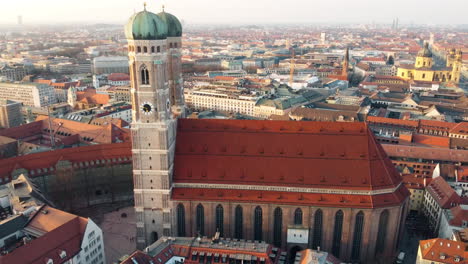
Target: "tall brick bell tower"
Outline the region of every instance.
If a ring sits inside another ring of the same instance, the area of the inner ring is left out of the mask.
[[[181,26],[176,17],[164,12],[157,14],[147,11],[145,6],[144,10],[133,15],[125,27],[125,33],[128,43],[128,49],[131,84],[132,108],[133,121],[131,126],[132,136],[134,191],[137,232],[137,248],[142,249],[155,241],[163,235],[169,236],[173,233],[172,208],[170,197],[174,155],[177,116],[183,116],[185,112],[181,74],[180,70]]]

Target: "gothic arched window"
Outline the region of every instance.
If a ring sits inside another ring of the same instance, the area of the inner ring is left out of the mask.
[[[160,46],[157,46],[157,52],[159,53],[161,51]]]
[[[146,53],[148,52],[148,50],[146,46],[143,47],[143,52]]]
[[[177,233],[179,237],[184,237],[185,235],[185,209],[183,204],[179,204],[177,207]]]
[[[262,208],[259,206],[257,206],[254,211],[254,240],[262,240]]]
[[[322,221],[323,215],[321,209],[319,209],[315,212],[314,219],[313,235],[312,248],[315,249],[316,249],[321,246],[322,238]]]
[[[301,209],[299,208],[298,207],[295,211],[294,216],[294,224],[297,225],[302,225],[303,221],[303,213]]]
[[[239,204],[235,209],[235,227],[234,238],[238,239],[242,239],[243,237],[243,210],[241,206]]]
[[[384,251],[386,237],[387,233],[387,229],[389,213],[388,210],[384,210],[380,215],[379,222],[377,238],[376,243],[376,248],[375,252],[376,254],[381,253]]]
[[[335,257],[339,258],[340,253],[341,241],[342,233],[343,217],[343,213],[340,209],[336,214],[335,217],[335,221],[333,237],[332,249],[332,253]]]
[[[171,49],[173,47],[173,43],[170,43],[169,46]]]
[[[362,234],[364,222],[364,215],[362,211],[360,211],[356,216],[354,230],[354,235],[352,247],[352,252],[351,259],[354,260],[359,260],[360,258],[361,243],[362,239]]]
[[[141,47],[139,45],[137,48],[137,52],[140,53],[141,51]]]
[[[148,83],[149,85],[149,72],[145,65],[144,64],[141,68],[140,73],[141,71],[141,84],[147,85]]]
[[[200,204],[199,204],[196,209],[196,229],[199,234],[203,236],[204,234],[204,207]]]
[[[274,225],[273,230],[274,228],[273,239],[273,244],[278,247],[281,247],[282,241],[281,242],[282,232],[282,212],[281,208],[277,207],[274,211]]]
[[[224,235],[223,230],[224,224],[223,226],[224,215],[224,211],[222,205],[218,204],[216,208],[216,215],[215,219],[216,225],[216,231],[219,231],[221,236],[223,236]]]
[[[151,53],[154,53],[155,51],[155,47],[153,45],[151,48]]]

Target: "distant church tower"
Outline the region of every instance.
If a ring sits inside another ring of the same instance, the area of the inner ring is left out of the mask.
[[[73,110],[75,106],[77,98],[75,86],[74,88],[73,86],[69,88],[67,92],[67,102],[71,107]]]
[[[172,216],[172,207],[170,199],[175,146],[176,116],[185,114],[182,81],[180,69],[180,55],[182,28],[176,17],[164,12],[157,15],[146,10],[146,5],[144,10],[133,15],[125,27],[125,33],[128,43],[128,48],[131,84],[132,108],[132,142],[135,206],[137,231],[137,248],[142,249],[162,236],[169,236],[173,235]],[[177,108],[178,112],[173,115],[172,108]]]
[[[346,76],[346,77],[348,76],[349,62],[349,46],[348,48],[347,46],[345,55],[342,65],[342,76]]]

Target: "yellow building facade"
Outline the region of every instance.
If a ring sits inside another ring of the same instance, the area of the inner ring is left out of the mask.
[[[419,51],[414,65],[400,65],[396,75],[407,80],[445,82],[450,82],[459,83],[460,79],[462,64],[462,51],[453,49],[450,52],[447,57],[446,67],[436,67],[433,62],[432,53],[429,48],[428,43],[425,43],[424,48]]]

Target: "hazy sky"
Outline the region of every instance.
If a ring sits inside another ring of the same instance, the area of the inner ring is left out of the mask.
[[[390,23],[394,17],[399,17],[401,23],[434,24],[468,24],[468,0],[325,0],[170,0],[156,1],[147,1],[148,9],[154,12],[159,12],[163,3],[166,7],[166,11],[174,14],[187,23],[217,23],[221,24],[240,23],[298,23],[347,22],[368,23],[374,21],[380,23]],[[124,23],[134,12],[142,9],[144,0],[4,0],[0,0],[0,24],[12,24],[16,23],[18,15],[22,15],[24,24],[32,24],[39,23],[43,24],[84,22],[93,23],[97,22],[118,23]]]

